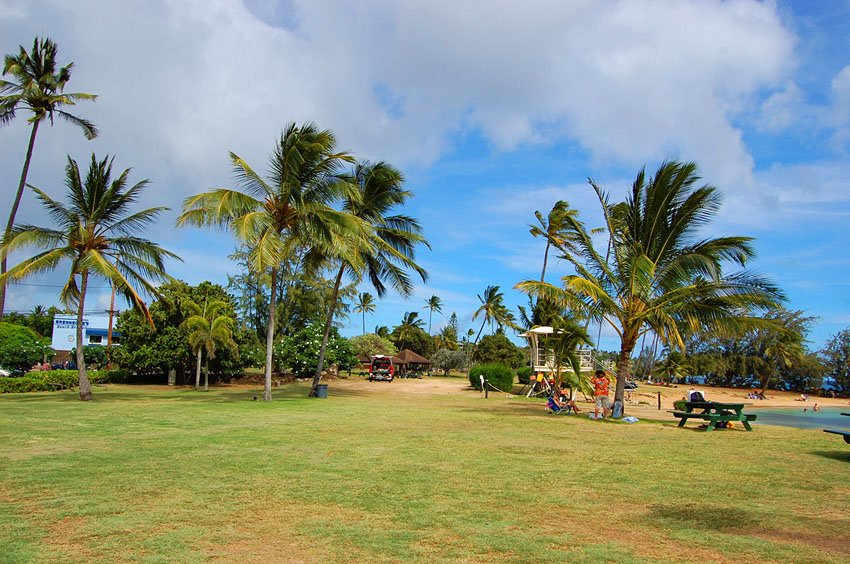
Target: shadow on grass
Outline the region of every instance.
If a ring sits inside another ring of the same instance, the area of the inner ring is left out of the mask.
[[[684,525],[690,528],[723,532],[728,531],[739,531],[752,526],[759,521],[760,515],[739,505],[729,506],[718,506],[714,504],[705,504],[688,502],[673,504],[657,504],[649,506],[648,520],[661,528],[667,528],[671,522]]]
[[[841,450],[829,451],[809,451],[809,454],[843,462],[850,463],[850,445],[848,445],[846,450],[842,451]]]
[[[213,387],[207,392],[189,387],[171,387],[165,386],[157,387],[148,385],[138,386],[127,385],[122,387],[102,386],[92,388],[93,398],[91,404],[134,401],[157,402],[227,403],[235,403],[249,401],[262,401],[263,391],[262,386],[255,389],[246,388],[230,389],[226,387]],[[0,402],[5,401],[17,403],[81,403],[78,390],[66,390],[58,392],[43,392],[24,394],[5,394],[0,397]],[[272,389],[273,401],[280,399],[297,399],[306,398],[310,386],[289,385]]]

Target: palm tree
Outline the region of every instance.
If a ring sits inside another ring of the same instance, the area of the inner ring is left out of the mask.
[[[187,198],[183,204],[183,210],[176,225],[210,226],[231,229],[239,241],[250,248],[248,260],[256,273],[268,273],[271,290],[269,304],[269,322],[266,333],[266,354],[264,400],[271,401],[271,377],[273,344],[276,316],[276,289],[281,265],[299,247],[317,248],[329,254],[334,249],[347,248],[348,242],[364,229],[351,215],[333,209],[329,204],[352,191],[347,183],[339,182],[337,174],[343,163],[353,161],[346,152],[335,152],[335,135],[328,130],[319,131],[313,123],[300,126],[290,123],[284,130],[270,160],[270,170],[267,183],[237,154],[230,152],[233,168],[240,190],[215,189]]]
[[[592,180],[611,239],[611,251],[609,259],[595,247],[590,234],[575,217],[567,218],[568,229],[575,238],[578,254],[567,258],[576,269],[576,274],[564,277],[564,288],[537,281],[524,281],[516,286],[520,290],[556,301],[609,324],[620,337],[615,402],[622,404],[631,355],[641,335],[650,329],[667,345],[685,349],[680,328],[733,328],[756,322],[748,311],[774,306],[782,299],[781,291],[769,282],[744,270],[726,275],[723,271],[724,262],[731,261],[743,267],[753,253],[748,237],[698,238],[698,233],[714,216],[719,208],[720,198],[716,188],[706,185],[699,187],[695,163],[664,162],[650,179],[643,169],[638,173],[627,200],[612,206],[607,196]]]
[[[482,305],[474,312],[472,318],[473,322],[481,313],[483,316],[482,324],[475,338],[474,343],[477,344],[485,325],[497,323],[509,312],[503,303],[504,295],[500,291],[500,286],[487,286],[483,294],[477,296]]]
[[[429,335],[431,334],[432,324],[432,315],[434,311],[442,313],[442,303],[440,298],[436,295],[432,295],[429,299],[426,300],[426,306],[423,307],[423,309],[429,309],[429,318],[428,331]]]
[[[164,258],[179,258],[154,243],[131,234],[148,227],[166,207],[156,207],[129,214],[129,208],[137,201],[148,182],[144,180],[127,189],[129,169],[125,170],[113,181],[111,177],[112,161],[108,156],[99,162],[93,154],[85,179],[81,178],[77,162],[69,157],[66,169],[67,206],[51,198],[40,189],[31,186],[52,220],[53,228],[24,225],[16,226],[1,248],[3,257],[15,250],[30,246],[47,249],[9,269],[2,279],[20,280],[35,274],[55,269],[61,260],[70,260],[70,275],[60,294],[60,298],[67,307],[77,307],[76,355],[81,399],[85,401],[93,399],[83,356],[83,318],[86,293],[90,277],[94,276],[106,279],[153,325],[152,320],[144,301],[135,288],[140,288],[152,295],[158,295],[152,282],[169,279],[164,268]]]
[[[374,332],[374,333],[380,337],[384,338],[388,338],[390,334],[390,329],[386,326],[376,326]]]
[[[761,392],[763,394],[771,380],[777,376],[781,370],[789,368],[797,363],[801,362],[807,353],[805,346],[806,337],[809,327],[815,318],[807,316],[800,310],[790,310],[780,307],[769,310],[764,317],[770,321],[770,325],[756,328],[747,335],[748,346],[754,362],[754,370],[759,377]]]
[[[458,346],[458,337],[456,329],[451,326],[444,326],[434,337],[435,345],[437,349],[457,350]]]
[[[201,368],[202,352],[206,351],[206,358],[204,370],[204,391],[208,391],[209,367],[209,359],[214,358],[219,345],[234,349],[236,345],[232,338],[232,331],[236,321],[224,312],[227,308],[227,304],[224,300],[205,301],[203,307],[190,300],[185,300],[183,304],[184,309],[192,315],[183,322],[184,328],[189,331],[188,340],[190,345],[197,356],[196,367],[195,390],[199,388]]]
[[[9,215],[3,238],[8,239],[13,228],[17,211],[23,194],[33,153],[37,132],[42,121],[49,119],[52,126],[55,115],[81,128],[87,140],[95,138],[98,132],[91,122],[68,113],[60,108],[73,105],[80,100],[96,100],[96,95],[84,93],[64,93],[64,89],[71,76],[72,63],[57,70],[57,46],[50,38],[41,39],[35,37],[30,54],[21,45],[18,56],[5,55],[3,76],[10,75],[14,81],[0,80],[0,126],[10,123],[14,118],[18,109],[23,108],[33,112],[28,121],[32,125],[26,154],[17,190]],[[6,282],[2,281],[0,285],[0,319],[5,312]],[[0,276],[7,271],[7,258],[5,254],[0,261]]]
[[[362,334],[365,335],[365,317],[366,313],[371,313],[375,311],[376,305],[372,295],[366,291],[358,295],[358,299],[355,304],[354,311],[362,314]]]
[[[419,317],[418,312],[405,312],[404,316],[400,325],[396,327],[398,338],[398,346],[399,350],[403,350],[413,334],[417,329],[421,330],[424,323]]]
[[[417,244],[427,244],[417,220],[408,216],[398,214],[388,215],[396,206],[403,205],[412,194],[403,188],[404,179],[400,171],[383,161],[373,164],[366,162],[356,164],[354,172],[347,180],[356,189],[347,195],[343,205],[345,212],[365,224],[370,230],[361,232],[362,237],[349,239],[349,247],[342,249],[342,253],[324,254],[330,258],[340,262],[326,319],[322,344],[310,394],[314,397],[321,377],[329,334],[338,298],[338,291],[345,272],[357,280],[366,275],[380,298],[386,293],[388,283],[401,295],[407,297],[412,293],[413,285],[407,270],[414,270],[424,282],[427,277],[426,271],[415,262],[415,249]]]
[[[538,225],[529,225],[532,237],[544,237],[546,241],[543,264],[540,282],[544,281],[547,268],[550,247],[554,246],[562,251],[567,251],[572,243],[569,239],[569,231],[565,230],[567,217],[576,216],[578,212],[570,208],[567,202],[560,200],[552,208],[546,218],[538,211],[534,213]]]
[[[581,371],[581,362],[576,352],[579,347],[591,344],[590,338],[585,327],[579,324],[576,319],[568,316],[559,316],[550,320],[554,331],[543,339],[543,345],[547,351],[552,351],[554,363],[556,382],[560,383],[562,379],[561,369],[568,366],[572,371],[573,375],[566,378],[572,388],[577,388],[588,396],[592,391],[589,377],[584,377]]]

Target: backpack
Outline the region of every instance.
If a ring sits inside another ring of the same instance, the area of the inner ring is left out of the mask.
[[[695,391],[690,394],[689,401],[692,402],[704,402],[706,401],[701,391]]]

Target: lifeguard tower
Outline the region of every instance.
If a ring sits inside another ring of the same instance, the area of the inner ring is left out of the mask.
[[[530,365],[534,373],[552,373],[557,371],[554,352],[545,348],[542,341],[548,336],[554,334],[555,330],[549,326],[536,326],[519,335],[527,339],[530,353]],[[579,349],[575,352],[580,361],[580,371],[587,372],[600,368],[611,371],[610,363],[602,362],[596,359],[590,349]],[[570,369],[571,367],[562,366],[561,369]]]

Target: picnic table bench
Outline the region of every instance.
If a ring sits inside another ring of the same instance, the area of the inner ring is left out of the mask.
[[[846,443],[850,444],[850,431],[832,430],[824,429],[824,432],[841,435]],[[850,413],[841,413],[842,416],[850,416]]]
[[[690,419],[698,419],[707,422],[706,431],[711,431],[715,429],[725,427],[726,422],[741,422],[747,431],[753,431],[749,423],[756,420],[757,415],[742,413],[746,404],[710,402],[685,402],[685,411],[671,410],[672,415],[679,419],[678,427],[682,427]]]

